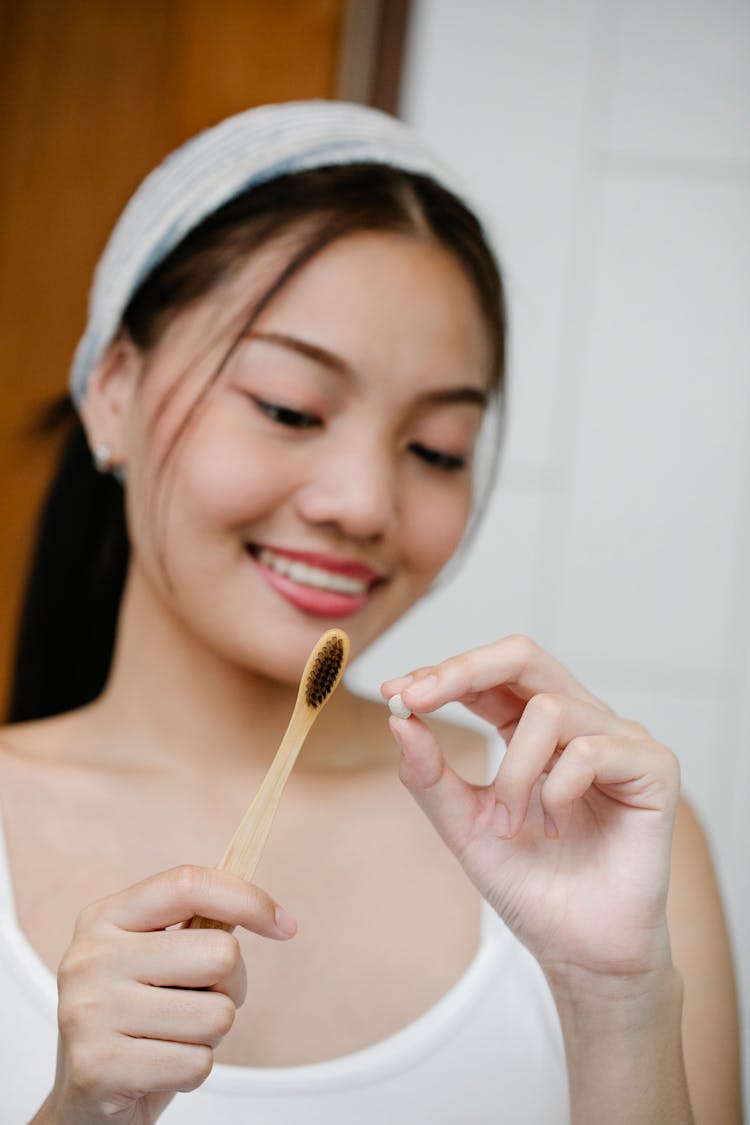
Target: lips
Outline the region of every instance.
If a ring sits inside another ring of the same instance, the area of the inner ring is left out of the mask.
[[[297,607],[316,616],[344,617],[356,612],[366,604],[373,589],[383,580],[383,576],[357,560],[347,560],[312,552],[273,548],[258,544],[248,546],[249,555],[257,564],[261,574],[272,588]]]

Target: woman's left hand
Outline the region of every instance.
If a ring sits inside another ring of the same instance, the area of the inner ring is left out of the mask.
[[[381,690],[386,700],[398,691],[413,714],[409,719],[390,718],[393,733],[402,749],[401,778],[480,891],[553,980],[585,977],[600,981],[638,977],[663,968],[670,958],[665,912],[673,824],[679,795],[680,773],[676,757],[638,724],[621,718],[583,688],[568,671],[526,637],[512,636],[384,684]],[[493,784],[469,785],[448,766],[433,732],[418,717],[456,700],[495,726],[508,746]]]

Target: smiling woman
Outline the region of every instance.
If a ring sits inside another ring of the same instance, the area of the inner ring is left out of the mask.
[[[0,738],[0,782],[8,863],[1,858],[0,1059],[19,1047],[34,1061],[27,1078],[0,1062],[8,1120],[48,1123],[273,1121],[487,1123],[601,1122],[616,1101],[621,1122],[689,1122],[688,1082],[706,1092],[706,1077],[683,1068],[683,982],[690,998],[687,1038],[699,1024],[732,1051],[731,967],[699,829],[680,812],[673,873],[700,869],[694,906],[712,927],[693,957],[675,966],[670,941],[693,923],[690,908],[671,934],[665,908],[680,778],[674,756],[637,724],[620,719],[527,638],[507,638],[383,684],[401,757],[397,770],[383,706],[340,688],[328,702],[295,767],[259,875],[294,910],[300,926],[264,889],[211,867],[260,782],[289,715],[302,669],[321,632],[344,618],[355,656],[425,595],[462,542],[477,507],[477,447],[485,418],[502,405],[505,331],[500,274],[481,227],[444,169],[402,125],[374,111],[332,102],[253,109],[188,142],[144,181],[118,223],[95,276],[88,325],[77,352],[70,389],[79,413],[47,504],[25,608],[11,722]],[[491,748],[478,734],[421,717],[457,700],[489,722],[508,747],[490,782]],[[708,1079],[730,1115],[735,1094],[730,1065]],[[218,920],[231,931],[185,927],[195,915]]]
[[[131,545],[141,564],[130,571],[126,604],[149,606],[158,586],[178,603],[192,628],[232,659],[259,661],[290,683],[296,680],[323,619],[349,618],[354,651],[359,651],[425,593],[462,538],[472,503],[471,457],[485,403],[501,382],[496,332],[501,317],[499,283],[485,263],[484,275],[473,272],[430,228],[430,210],[457,208],[444,190],[388,169],[352,166],[299,174],[265,191],[280,216],[258,245],[258,189],[246,195],[253,219],[245,222],[256,253],[235,258],[211,291],[165,317],[159,302],[160,336],[143,316],[148,294],[137,293],[123,317],[123,327],[91,376],[81,411],[90,429],[107,440],[115,464],[127,464]],[[184,270],[192,248],[188,239],[145,286],[166,288],[175,269]],[[354,592],[340,590],[342,572],[352,578],[352,566],[366,575],[366,586]],[[304,581],[299,564],[316,557],[316,582]],[[236,247],[241,201],[233,200],[231,234]],[[460,237],[480,241],[467,220]],[[196,232],[196,243],[206,239],[205,225]],[[491,322],[482,313],[483,305],[494,310]]]

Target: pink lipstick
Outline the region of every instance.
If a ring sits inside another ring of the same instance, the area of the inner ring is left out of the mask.
[[[317,616],[341,619],[356,613],[366,605],[375,586],[382,580],[382,576],[372,568],[355,559],[344,559],[315,552],[253,544],[248,548],[250,556],[268,585],[298,609]]]

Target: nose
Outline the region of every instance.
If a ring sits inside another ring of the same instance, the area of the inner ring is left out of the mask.
[[[396,471],[392,457],[371,435],[367,440],[352,440],[344,447],[340,443],[323,454],[319,452],[296,496],[298,514],[306,521],[331,530],[345,538],[370,541],[383,539],[393,525],[396,515],[397,496]]]

